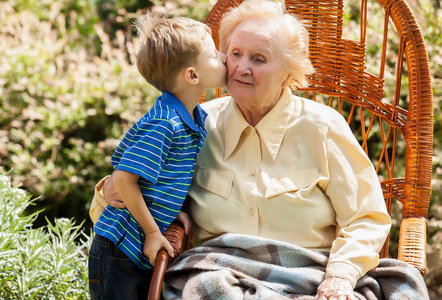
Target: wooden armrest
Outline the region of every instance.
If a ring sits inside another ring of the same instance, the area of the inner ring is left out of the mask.
[[[155,266],[152,277],[149,290],[148,300],[156,300],[160,299],[161,295],[161,289],[166,269],[170,258],[166,250],[163,247],[158,254],[155,261]],[[184,228],[182,224],[178,222],[173,222],[169,227],[163,234],[173,247],[175,258],[182,251],[186,241],[184,232]]]

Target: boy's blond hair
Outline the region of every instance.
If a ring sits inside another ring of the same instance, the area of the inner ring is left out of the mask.
[[[210,28],[206,25],[200,22],[190,19],[181,17],[173,18],[164,17],[160,18],[153,17],[150,13],[145,13],[137,18],[134,25],[140,39],[140,48],[137,57],[137,68],[146,81],[152,85],[160,91],[171,91],[175,84],[176,77],[182,69],[191,65],[200,53],[207,33],[211,34]]]
[[[244,1],[240,6],[224,14],[221,23],[219,34],[221,52],[226,53],[233,32],[239,24],[247,20],[253,19],[267,22],[269,26],[274,26],[283,39],[285,48],[281,49],[290,78],[289,86],[293,89],[304,88],[308,86],[306,75],[314,73],[314,69],[308,57],[309,53],[309,34],[302,21],[293,15],[285,13],[284,5],[268,0]]]

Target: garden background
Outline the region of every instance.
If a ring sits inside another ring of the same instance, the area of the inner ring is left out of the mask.
[[[158,94],[156,90],[145,83],[136,68],[135,60],[137,40],[130,24],[137,14],[146,9],[159,14],[169,13],[176,16],[185,16],[203,21],[216,0],[170,0],[166,1],[104,0],[8,0],[0,2],[0,217],[0,299],[87,299],[86,257],[82,248],[87,247],[92,224],[87,215],[94,186],[99,179],[112,172],[110,158],[122,135],[148,109]],[[442,13],[440,0],[410,0],[409,4],[417,17],[423,31],[428,49],[433,82],[435,119],[432,193],[428,222],[428,271],[425,278],[433,299],[442,299],[442,120],[442,36],[441,29]],[[358,36],[359,1],[347,0],[344,19],[346,24],[344,36]],[[382,24],[383,13],[378,2],[369,1],[369,24]],[[380,29],[373,25],[367,32],[368,37],[375,38]],[[378,51],[367,46],[369,55]]]

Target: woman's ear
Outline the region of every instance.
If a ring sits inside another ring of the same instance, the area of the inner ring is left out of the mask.
[[[189,67],[185,69],[184,74],[185,79],[189,84],[193,84],[194,85],[199,83],[199,76],[194,67]]]

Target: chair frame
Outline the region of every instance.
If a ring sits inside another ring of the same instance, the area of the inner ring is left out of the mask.
[[[323,100],[343,114],[352,128],[356,128],[357,137],[362,147],[373,161],[381,183],[388,211],[392,214],[393,198],[402,205],[399,239],[398,259],[409,263],[415,267],[424,275],[426,268],[426,223],[431,189],[433,138],[433,97],[430,70],[427,50],[421,30],[415,17],[405,0],[377,0],[384,10],[384,33],[382,43],[379,74],[375,75],[367,72],[365,63],[367,14],[368,0],[361,0],[360,41],[347,40],[342,37],[343,7],[343,0],[285,0],[286,12],[294,13],[304,20],[310,36],[310,58],[317,72],[308,78],[310,86],[302,91],[309,98],[315,101]],[[394,94],[393,99],[385,99],[384,94],[389,28],[391,19],[399,37],[397,56]],[[218,0],[205,22],[211,27],[215,44],[219,47],[218,32],[222,16],[229,8],[238,6],[243,0]],[[166,251],[162,250],[158,256],[148,299],[160,299],[161,286],[169,258]],[[174,222],[165,234],[174,246],[175,254],[179,254],[187,243],[181,225]],[[408,102],[404,103],[401,94],[402,79],[407,75],[409,84]],[[381,149],[367,149],[374,134],[381,141]],[[388,257],[389,242],[388,238],[381,252],[381,257]],[[405,166],[397,166],[398,156],[405,154]],[[217,88],[216,97],[221,96],[221,90]],[[405,60],[407,71],[403,71]]]

